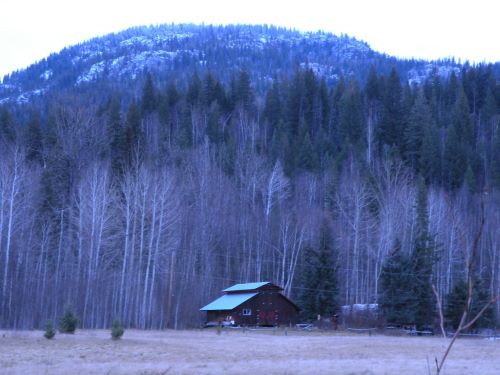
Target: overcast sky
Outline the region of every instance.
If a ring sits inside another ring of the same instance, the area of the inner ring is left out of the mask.
[[[495,62],[500,60],[500,2],[496,0],[410,0],[300,0],[208,0],[204,1],[186,0],[142,0],[138,1],[116,0],[0,0],[0,77],[14,70],[22,68],[67,46],[111,32],[119,31],[132,26],[163,23],[185,23],[226,24],[230,23],[273,24],[308,31],[321,30],[347,34],[368,42],[373,49],[396,56],[434,59],[453,56],[462,60]]]

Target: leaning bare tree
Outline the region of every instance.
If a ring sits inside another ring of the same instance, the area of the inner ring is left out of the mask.
[[[471,327],[484,313],[493,303],[500,299],[500,295],[495,296],[484,305],[475,316],[469,318],[469,313],[471,309],[473,293],[474,277],[474,265],[479,252],[480,240],[482,236],[485,221],[484,206],[484,202],[481,197],[480,210],[479,226],[474,238],[470,252],[467,251],[468,247],[465,238],[464,232],[456,219],[455,212],[450,203],[451,218],[457,229],[461,243],[466,274],[466,300],[459,324],[450,341],[441,359],[435,358],[436,368],[436,374],[439,375],[442,371],[446,360],[456,340],[461,332]],[[444,319],[441,298],[434,284],[433,291],[437,300],[437,304],[440,320],[440,326],[442,334],[446,339],[446,333],[444,327]]]

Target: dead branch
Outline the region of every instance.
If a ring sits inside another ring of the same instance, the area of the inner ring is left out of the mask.
[[[490,305],[500,299],[500,295],[489,301],[477,314],[474,318],[467,322],[467,317],[472,303],[473,285],[473,270],[476,259],[478,253],[480,240],[482,236],[485,221],[484,206],[484,202],[481,197],[480,210],[480,220],[479,227],[473,241],[470,256],[467,252],[467,246],[463,229],[458,223],[453,209],[449,200],[447,200],[450,207],[452,221],[457,229],[463,248],[464,260],[467,277],[467,294],[466,301],[460,322],[443,356],[439,362],[435,357],[436,367],[436,374],[440,374],[444,366],[446,359],[450,352],[454,343],[462,331],[470,327],[480,318]],[[433,290],[436,297],[440,318],[441,331],[445,337],[444,327],[443,310],[439,294],[433,284]]]
[[[496,301],[500,300],[500,295],[498,295],[490,300],[478,313],[474,318],[465,325],[464,325],[463,329],[467,329],[471,327],[483,314],[492,304],[498,302]]]
[[[444,321],[443,310],[440,296],[434,284],[433,283],[432,287],[434,294],[436,298],[439,315],[440,321],[440,329],[444,339],[445,337],[446,339],[446,333],[444,327]]]

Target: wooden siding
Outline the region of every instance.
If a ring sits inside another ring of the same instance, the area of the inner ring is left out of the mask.
[[[218,322],[227,321],[230,316],[236,325],[249,326],[276,326],[293,325],[297,323],[298,308],[280,293],[275,291],[276,289],[272,288],[267,291],[261,291],[258,295],[247,301],[230,311],[207,311],[207,320],[210,322]],[[244,309],[251,309],[251,315],[243,315]]]

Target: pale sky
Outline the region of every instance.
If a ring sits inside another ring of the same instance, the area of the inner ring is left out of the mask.
[[[217,24],[243,23],[250,24],[273,24],[306,31],[329,31],[337,34],[344,33],[365,41],[375,50],[401,57],[414,57],[430,59],[449,57],[476,62],[500,62],[500,1],[496,0],[343,0],[300,0],[208,0],[204,1],[186,0],[142,0],[138,1],[118,0],[0,0],[0,78],[14,70],[23,68],[63,48],[103,34],[120,31],[132,26],[165,23],[194,23]]]

